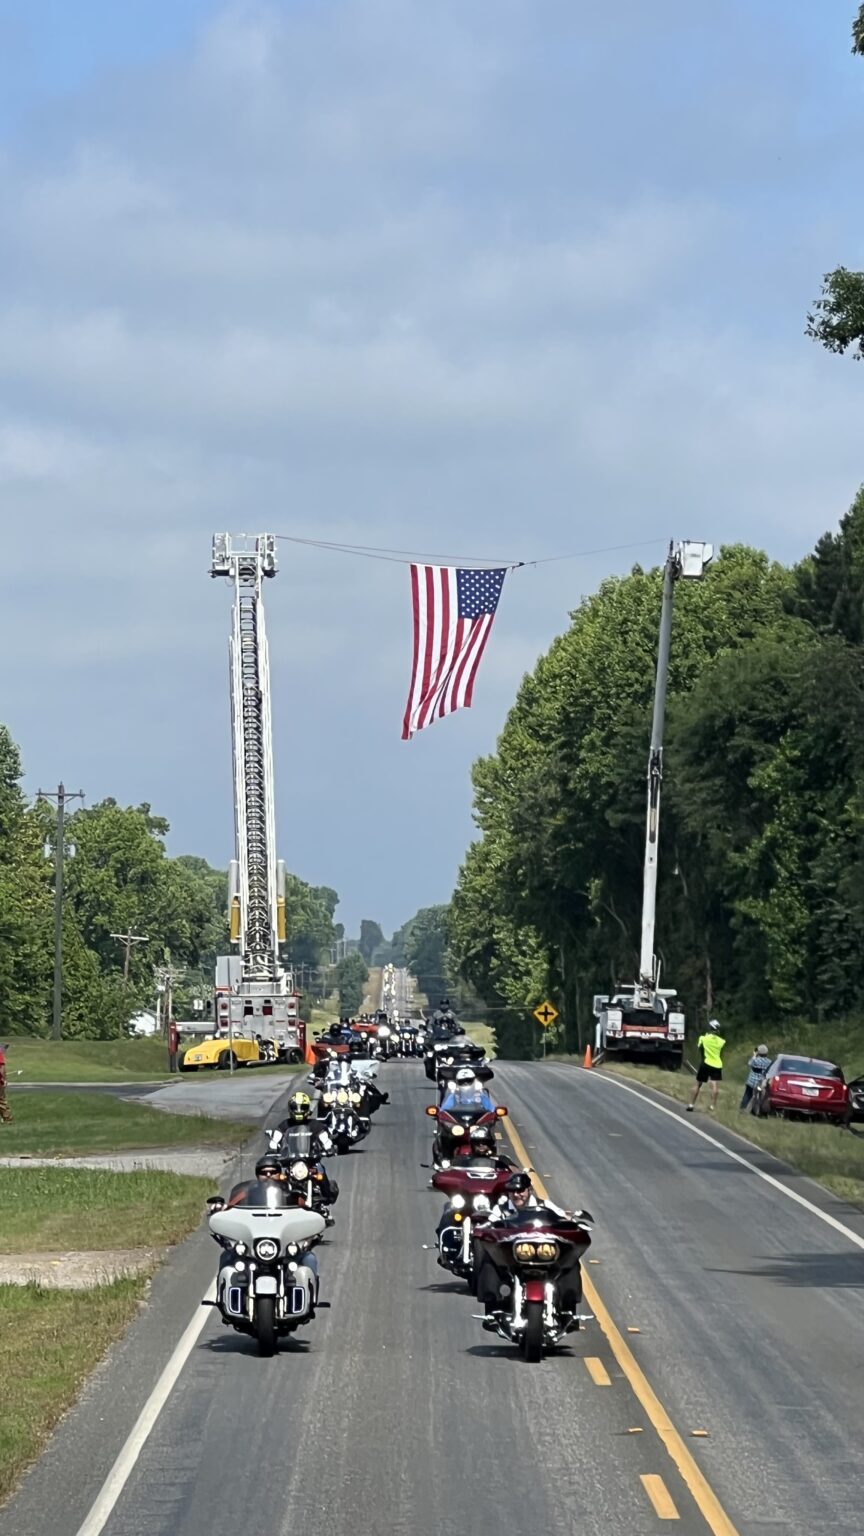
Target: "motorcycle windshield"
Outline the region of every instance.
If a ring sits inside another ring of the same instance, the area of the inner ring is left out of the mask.
[[[441,1106],[442,1111],[453,1114],[459,1114],[466,1111],[477,1113],[494,1113],[495,1105],[489,1094],[481,1088],[459,1089],[451,1091],[443,1100]]]
[[[310,1160],[314,1149],[313,1143],[314,1139],[312,1130],[306,1126],[289,1130],[281,1151],[292,1160],[297,1159]]]

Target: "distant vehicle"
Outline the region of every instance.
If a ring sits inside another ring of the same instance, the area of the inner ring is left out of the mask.
[[[235,1035],[231,1038],[224,1036],[212,1036],[199,1043],[191,1044],[183,1055],[180,1065],[180,1072],[189,1072],[204,1069],[230,1070],[232,1051],[234,1058],[234,1068],[258,1064],[270,1058],[257,1039]]]
[[[848,1083],[851,1105],[851,1120],[855,1122],[864,1121],[864,1075],[852,1080]]]
[[[782,1054],[773,1061],[761,1085],[755,1090],[750,1112],[762,1118],[776,1114],[830,1119],[847,1126],[852,1118],[852,1095],[840,1067],[833,1063],[815,1058]]]

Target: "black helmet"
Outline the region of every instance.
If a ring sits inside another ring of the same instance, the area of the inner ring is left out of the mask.
[[[282,1165],[279,1157],[271,1153],[267,1153],[257,1160],[255,1168],[256,1178],[260,1179],[264,1175],[268,1173],[282,1174]]]
[[[529,1173],[522,1171],[513,1174],[508,1181],[505,1187],[507,1192],[510,1194],[530,1192],[533,1188]]]

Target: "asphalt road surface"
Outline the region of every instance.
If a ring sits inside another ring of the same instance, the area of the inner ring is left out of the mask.
[[[276,1536],[535,1536],[641,1536],[672,1520],[685,1536],[775,1536],[790,1531],[850,1536],[861,1528],[860,1442],[864,1417],[864,1334],[860,1312],[864,1254],[854,1241],[726,1155],[719,1141],[735,1144],[704,1117],[691,1117],[719,1143],[702,1140],[687,1119],[605,1078],[562,1066],[499,1066],[494,1085],[553,1200],[591,1208],[597,1221],[588,1272],[620,1333],[617,1353],[597,1323],[539,1366],[530,1366],[472,1319],[477,1303],[434,1263],[434,1230],[441,1199],[426,1189],[429,1087],[419,1064],[391,1064],[381,1075],[392,1096],[364,1147],[338,1163],[337,1225],[320,1251],[323,1294],[333,1305],[269,1362],[212,1313],[104,1525],[105,1536],[233,1536],[245,1530]],[[75,1536],[215,1267],[217,1249],[199,1234],[157,1280],[151,1305],[54,1438],[52,1446],[2,1517],[3,1536]],[[790,1186],[863,1234],[864,1221],[801,1180]]]

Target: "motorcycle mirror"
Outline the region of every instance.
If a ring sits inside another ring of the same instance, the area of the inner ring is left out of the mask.
[[[508,1111],[506,1106],[500,1105],[496,1107],[496,1117],[502,1118],[507,1117]]]
[[[422,1163],[421,1162],[420,1167],[425,1170],[429,1170],[430,1169],[432,1165],[424,1164],[426,1163]]]
[[[438,1118],[438,1107],[431,1105],[426,1107],[425,1114],[432,1118]]]

